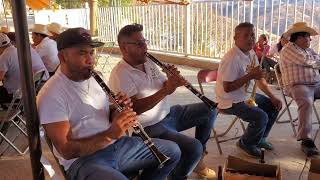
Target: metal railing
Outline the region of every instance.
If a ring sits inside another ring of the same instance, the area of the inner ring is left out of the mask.
[[[149,49],[180,54],[215,58],[219,58],[223,56],[227,50],[233,46],[233,29],[238,24],[245,21],[253,23],[256,28],[256,36],[264,33],[270,35],[270,43],[275,44],[283,32],[285,32],[294,22],[303,21],[318,30],[320,26],[320,17],[316,15],[320,10],[320,1],[316,0],[264,0],[242,1],[231,1],[222,1],[192,2],[189,6],[169,5],[155,5],[124,7],[117,7],[99,8],[97,17],[98,31],[98,35],[102,40],[116,42],[117,38],[117,34],[123,25],[134,23],[141,23],[144,27],[144,35],[150,42]],[[311,43],[312,48],[319,52],[320,48],[320,41],[317,35]],[[87,13],[86,17],[90,17]]]
[[[222,1],[200,2],[193,2],[189,6],[169,5],[156,5],[125,7],[99,8],[98,31],[99,35],[104,37],[108,41],[116,41],[117,32],[126,24],[139,23],[144,25],[144,34],[146,38],[150,40],[150,49],[154,50],[191,55],[217,58],[222,57],[225,52],[233,46],[233,29],[238,24],[245,21],[253,23],[256,28],[256,36],[264,33],[270,35],[270,43],[276,43],[283,32],[285,32],[294,22],[303,21],[319,30],[320,22],[319,17],[314,15],[319,11],[320,2],[315,0],[264,0],[255,0],[253,1]],[[319,51],[319,37],[315,37],[312,46],[317,51]]]

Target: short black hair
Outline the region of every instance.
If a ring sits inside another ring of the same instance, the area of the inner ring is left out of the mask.
[[[239,32],[241,30],[239,29],[246,28],[254,28],[254,25],[252,23],[246,22],[245,22],[238,24],[235,28],[235,33]]]
[[[11,42],[15,42],[16,41],[15,32],[10,32],[6,33],[6,34],[9,38]]]
[[[304,37],[307,35],[311,36],[310,35],[310,33],[306,32],[297,32],[292,34],[291,34],[290,38],[290,42],[295,42],[298,38],[299,36]]]
[[[269,40],[269,36],[266,34],[262,34],[258,37],[261,37],[265,40],[263,41],[268,41]]]
[[[137,32],[142,32],[143,30],[143,25],[135,23],[133,24],[127,25],[122,28],[121,29],[118,34],[117,38],[118,44],[122,43],[123,39],[128,38],[134,33]]]

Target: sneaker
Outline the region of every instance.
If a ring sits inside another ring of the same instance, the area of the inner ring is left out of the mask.
[[[208,179],[216,179],[217,177],[216,172],[213,170],[207,167],[206,166],[203,159],[204,159],[205,152],[201,159],[198,163],[193,172],[200,176],[200,177]]]
[[[303,139],[301,143],[301,148],[304,153],[309,157],[310,156],[319,155],[319,151],[315,145],[313,140],[308,138],[309,139]]]
[[[237,143],[237,146],[242,150],[249,156],[256,158],[260,158],[261,154],[261,150],[256,146],[252,145],[254,146],[248,146],[244,144],[243,144],[241,140],[240,139]]]
[[[272,144],[269,142],[264,138],[263,137],[257,146],[259,148],[263,148],[267,150],[273,150],[274,149]]]

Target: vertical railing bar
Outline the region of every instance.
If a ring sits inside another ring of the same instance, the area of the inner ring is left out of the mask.
[[[160,42],[161,50],[165,48],[166,47],[161,46],[165,44],[163,43],[162,42],[162,38],[164,35],[164,20],[165,22],[164,15],[164,6],[161,5],[161,13],[159,13],[159,18],[162,19],[161,23],[158,23],[162,25],[161,26],[162,33],[160,37]]]
[[[210,29],[209,40],[210,38],[209,43],[209,55],[210,57],[214,56],[212,54],[211,48],[212,50],[213,44],[212,46],[213,38],[212,34],[213,32],[213,4],[214,3],[210,2],[210,24],[209,22],[210,26],[208,27],[212,27]]]
[[[216,1],[215,6],[215,39],[214,43],[215,41],[215,46],[214,51],[215,57],[217,57],[218,43],[218,36],[217,38],[218,34],[217,35],[218,28],[218,24],[217,26],[218,22],[218,5]]]
[[[220,21],[220,27],[221,27],[220,31],[221,29],[220,34],[220,52],[219,56],[220,58],[220,54],[224,52],[223,49],[223,40],[222,42],[223,38],[223,11],[222,2],[220,2],[220,17],[219,15]]]
[[[174,43],[173,48],[174,46],[174,51],[177,51],[177,46],[175,45],[177,45],[176,41],[177,43],[177,39],[176,24],[176,14],[175,16],[176,13],[177,5],[174,5],[173,10],[173,25],[174,39]]]
[[[312,5],[311,18],[311,27],[313,27],[314,19],[314,10],[315,4],[314,6],[315,2],[314,4],[315,0],[312,0]]]
[[[286,9],[285,22],[285,32],[287,30],[288,24],[288,16],[289,4],[289,0],[287,0],[286,3]]]
[[[227,33],[228,35],[228,18],[229,20],[228,15],[228,0],[226,3],[226,15],[224,16],[225,18],[225,40],[224,38],[225,44],[225,48],[224,52],[226,52],[228,48]]]
[[[267,1],[264,1],[264,8],[263,21],[263,35],[265,32],[266,26],[265,28],[266,24],[266,11]]]
[[[206,21],[205,26],[205,39],[204,44],[205,56],[207,56],[208,49],[207,51],[207,49],[208,45],[207,47],[208,41],[208,2],[206,2],[205,5],[205,17],[206,15],[205,19],[205,23]]]
[[[243,1],[243,22],[247,21],[246,20],[246,1]]]
[[[190,46],[191,50],[190,48],[190,53],[194,55],[194,36],[195,38],[194,33],[195,35],[194,30],[194,26],[191,25],[193,25],[195,20],[194,19],[194,4],[191,4],[191,8],[189,9],[191,9],[190,18],[190,22],[191,26],[190,24],[191,29],[190,32],[191,32],[190,36],[191,42]],[[184,20],[186,21],[186,16]],[[185,39],[184,37],[183,41]],[[185,43],[184,41],[183,44]]]
[[[203,40],[204,36],[204,26],[203,28],[204,24],[203,22],[204,22],[203,4],[204,5],[202,2],[200,8],[201,14],[201,35],[200,50],[200,55],[203,55],[203,44],[204,38]]]
[[[231,30],[230,43],[230,47],[234,46],[233,45],[233,36],[234,22],[234,11],[233,13],[234,9],[234,1],[231,1],[232,8],[231,9]]]
[[[278,18],[277,31],[277,36],[281,35],[279,33],[280,24],[281,14],[281,0],[279,0],[279,4],[278,13]]]
[[[294,24],[296,22],[296,18],[297,4],[297,0],[295,0],[294,9]]]
[[[199,48],[198,44],[200,43],[198,43],[199,39],[198,35],[199,36],[198,32],[199,30],[199,22],[198,17],[199,19],[198,15],[199,17],[199,6],[198,8],[199,3],[196,3],[196,39],[195,44],[196,42],[195,47],[196,47],[195,50],[196,50],[195,55],[198,55],[198,46]]]
[[[171,11],[171,7],[173,6],[169,5],[168,6],[168,12],[169,16],[168,14],[169,21],[166,22],[169,22],[169,28],[168,26],[169,30],[169,40],[168,44],[169,42],[169,48],[168,46],[169,51],[172,51],[172,19],[171,15],[172,15]]]
[[[271,0],[271,12],[270,27],[269,37],[270,39],[270,43],[272,43],[273,28],[273,9],[274,11],[273,5],[273,1],[275,0]]]
[[[305,18],[305,12],[306,4],[305,0],[303,0],[303,9],[302,18],[302,22],[306,21],[304,20]]]
[[[181,52],[180,47],[179,49],[180,35],[180,15],[179,17],[180,13],[180,6],[178,6],[177,11],[177,32],[178,36],[177,41],[178,39],[177,44],[177,51],[180,52]]]
[[[237,1],[237,24],[241,23],[240,22],[240,1]]]
[[[166,41],[166,51],[170,50],[169,49],[169,39],[167,38],[171,38],[168,36],[170,36],[169,31],[169,27],[167,23],[164,23],[166,31],[167,40]],[[164,22],[168,22],[168,5],[165,5],[165,15],[166,21]]]
[[[258,0],[257,9],[257,19],[256,30],[256,34],[255,32],[256,38],[257,38],[259,26],[260,12],[260,0]]]
[[[251,1],[250,4],[250,21],[253,25],[253,1]]]

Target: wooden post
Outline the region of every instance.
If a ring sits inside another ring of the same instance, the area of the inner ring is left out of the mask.
[[[89,0],[90,16],[90,28],[92,36],[96,36],[98,34],[97,29],[97,20],[96,22],[97,18],[97,11],[98,5],[97,0]]]

